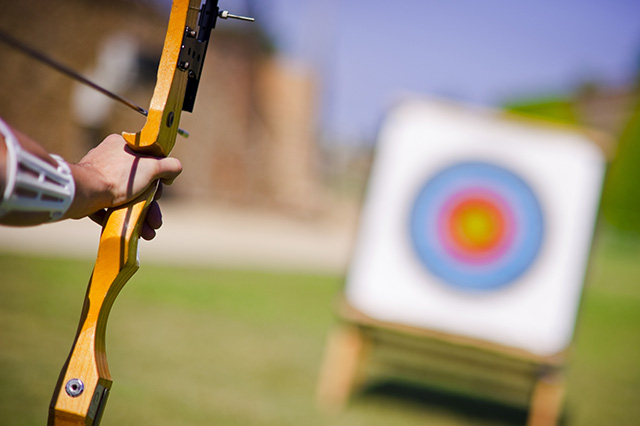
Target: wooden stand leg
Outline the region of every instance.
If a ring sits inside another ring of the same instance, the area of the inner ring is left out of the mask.
[[[558,372],[551,372],[541,376],[537,381],[535,385],[530,404],[530,408],[527,426],[556,426],[562,413],[565,389],[565,384],[563,375]]]
[[[341,325],[330,334],[324,361],[321,371],[317,392],[317,401],[320,408],[327,411],[338,411],[346,404],[354,388],[365,352],[366,340],[359,327],[351,325]]]

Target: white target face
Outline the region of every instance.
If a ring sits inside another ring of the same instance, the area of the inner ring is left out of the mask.
[[[383,126],[362,217],[357,246],[347,280],[346,298],[354,307],[377,319],[441,331],[523,349],[536,354],[547,355],[564,350],[571,339],[595,221],[604,168],[604,159],[596,146],[579,134],[506,120],[485,112],[481,113],[435,103],[409,102],[392,112]]]

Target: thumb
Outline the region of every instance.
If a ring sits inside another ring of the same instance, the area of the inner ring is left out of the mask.
[[[161,179],[164,184],[170,185],[174,180],[182,171],[182,166],[181,162],[177,158],[171,157],[163,158],[157,160],[156,172],[153,179]]]

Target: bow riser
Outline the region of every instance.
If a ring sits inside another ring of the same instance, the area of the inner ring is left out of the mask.
[[[153,186],[134,202],[109,211],[101,235],[96,263],[89,284],[77,334],[70,354],[58,380],[49,411],[49,426],[97,426],[112,382],[106,359],[105,336],[108,315],[117,295],[129,279],[138,269],[137,251],[140,232],[147,210],[155,195],[157,184]],[[174,147],[188,79],[188,72],[177,67],[186,27],[195,28],[201,0],[174,0],[158,72],[158,79],[151,103],[148,118],[143,128],[137,133],[122,133],[131,149],[157,156],[167,156]]]

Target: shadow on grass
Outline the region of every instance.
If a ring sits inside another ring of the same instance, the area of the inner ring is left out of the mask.
[[[478,421],[482,424],[492,424],[522,426],[526,424],[528,412],[526,409],[514,407],[491,401],[474,398],[458,394],[450,393],[425,386],[399,381],[382,381],[369,384],[355,396],[356,403],[362,403],[369,399],[384,399],[402,405],[411,405],[423,410],[430,411],[449,412],[468,419]]]

